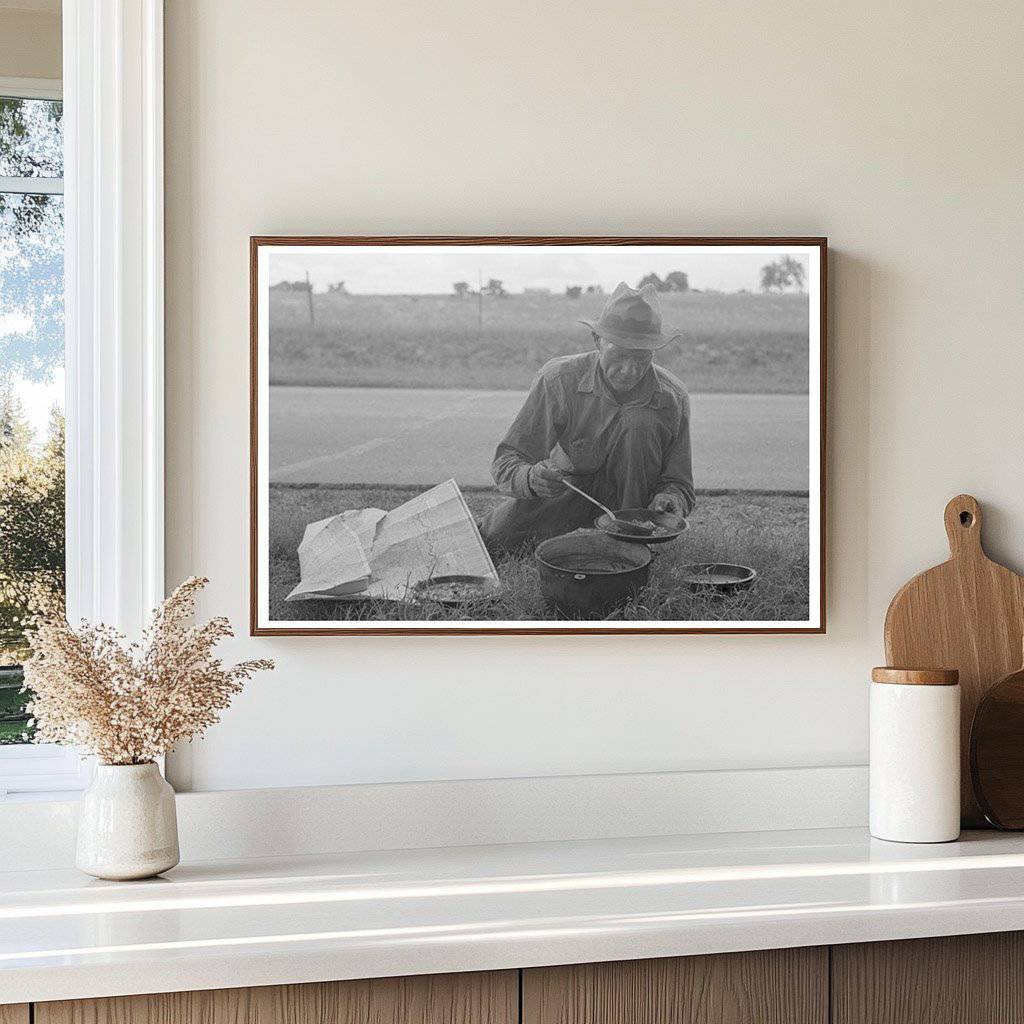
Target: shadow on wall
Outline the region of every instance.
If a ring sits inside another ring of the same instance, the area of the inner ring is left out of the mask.
[[[869,540],[871,520],[869,493],[871,401],[870,392],[873,342],[876,328],[872,315],[877,295],[892,293],[895,281],[887,282],[876,267],[844,251],[830,248],[828,255],[828,293],[829,323],[827,434],[827,547],[826,580],[829,632],[834,638],[837,622],[881,638],[882,623],[869,621]]]

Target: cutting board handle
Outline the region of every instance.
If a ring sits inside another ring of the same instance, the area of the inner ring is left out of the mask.
[[[981,538],[982,516],[980,505],[972,495],[960,494],[949,501],[944,512],[944,521],[952,557],[983,557]]]

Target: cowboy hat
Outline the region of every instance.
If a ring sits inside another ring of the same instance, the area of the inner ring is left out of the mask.
[[[638,289],[633,289],[624,282],[620,282],[606,303],[597,322],[579,319],[579,322],[604,339],[619,347],[651,351],[660,349],[682,336],[679,331],[668,335],[663,332],[660,304],[655,286],[649,283]]]

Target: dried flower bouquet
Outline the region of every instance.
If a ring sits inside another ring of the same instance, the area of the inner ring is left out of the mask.
[[[25,662],[25,685],[34,695],[28,708],[37,721],[35,740],[79,747],[96,754],[102,763],[114,765],[148,764],[179,742],[196,737],[219,720],[219,714],[254,673],[274,668],[273,661],[260,659],[227,666],[213,654],[217,643],[233,634],[226,617],[217,617],[203,625],[187,625],[195,611],[196,597],[209,580],[194,577],[183,582],[155,612],[139,643],[128,644],[125,635],[109,626],[84,623],[72,629],[62,613],[51,609],[38,616],[32,640],[33,655]]]

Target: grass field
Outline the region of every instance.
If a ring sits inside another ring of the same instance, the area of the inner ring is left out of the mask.
[[[596,319],[605,300],[605,296],[517,295],[484,298],[481,332],[477,298],[460,300],[452,296],[313,295],[315,324],[310,323],[307,293],[270,291],[270,384],[501,389],[527,389],[537,369],[551,357],[585,350],[591,343],[587,330],[576,323],[579,318]],[[808,298],[805,294],[665,293],[661,298],[665,325],[684,332],[684,339],[660,352],[656,361],[681,377],[691,392],[800,393],[808,389]]]
[[[728,621],[747,620],[766,621],[807,620],[809,603],[808,545],[808,499],[804,496],[739,492],[700,496],[686,533],[677,541],[661,546],[655,555],[649,584],[613,618],[624,620]],[[458,620],[459,612],[433,605],[422,606],[393,602],[286,602],[284,598],[298,580],[297,548],[307,523],[350,508],[373,507],[391,509],[408,500],[414,492],[406,489],[276,485],[270,487],[270,613],[273,620]],[[542,605],[532,553],[500,560],[496,565],[503,587],[500,599],[474,615],[474,619],[533,620],[549,618]],[[756,568],[760,576],[751,589],[723,598],[696,596],[678,582],[679,565],[699,561],[737,562]],[[465,497],[474,514],[479,515],[502,499],[492,491],[467,491]]]

